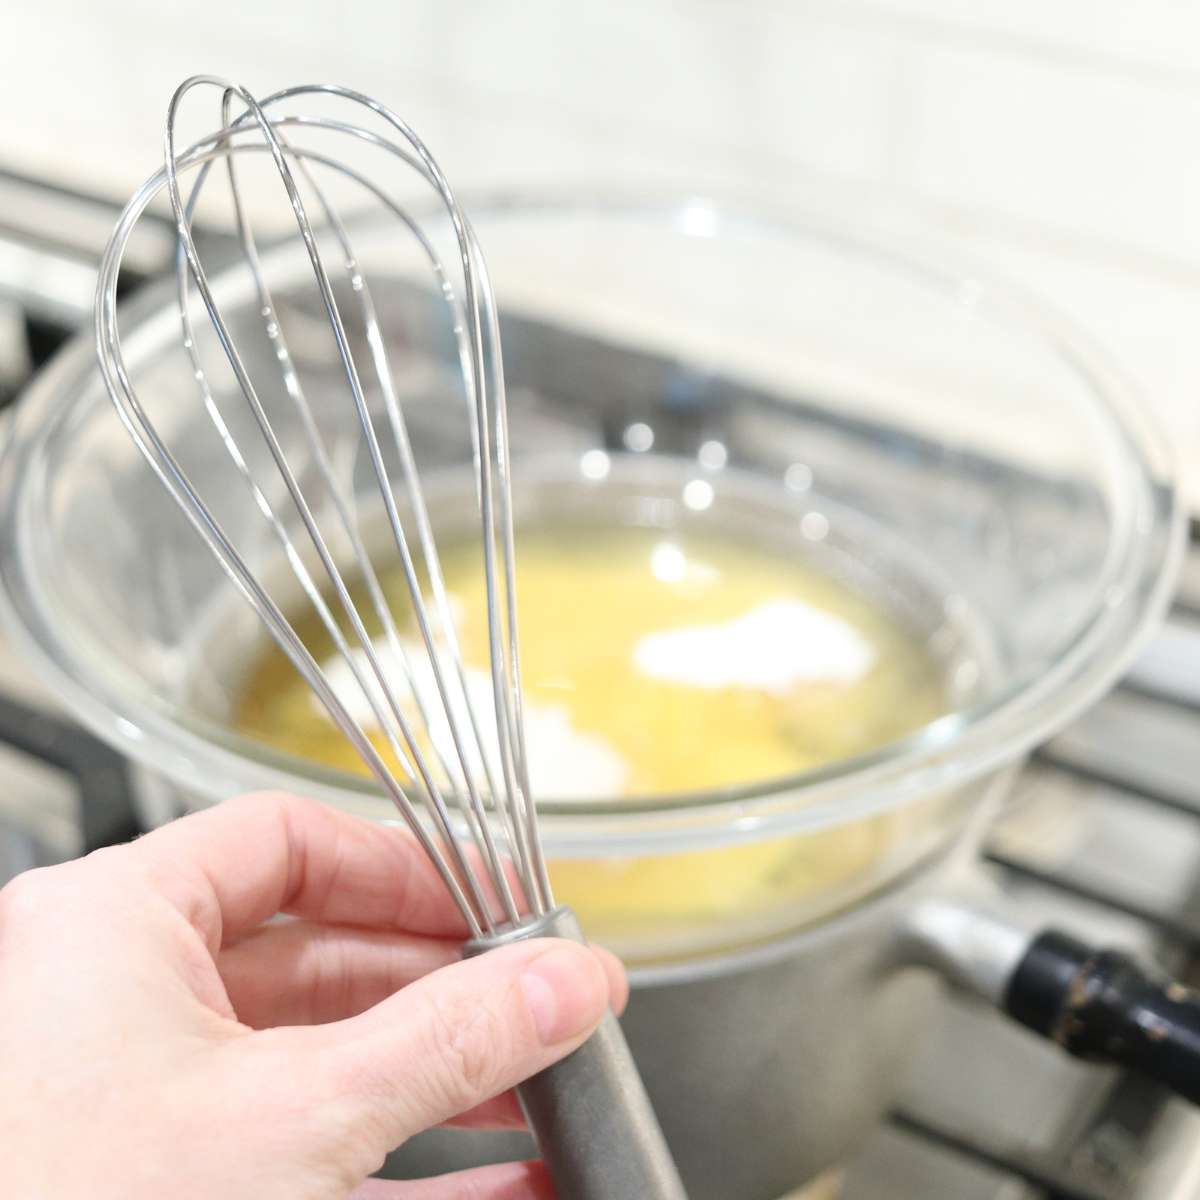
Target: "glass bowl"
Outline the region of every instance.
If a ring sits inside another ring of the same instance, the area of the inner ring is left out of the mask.
[[[1084,337],[1047,309],[957,263],[930,260],[819,218],[774,219],[695,201],[492,198],[467,205],[494,279],[502,320],[519,524],[568,509],[589,520],[770,537],[881,596],[945,663],[952,711],[899,741],[809,772],[705,791],[612,800],[539,798],[543,836],[560,896],[578,908],[590,935],[645,963],[716,953],[788,933],[884,888],[963,833],[996,774],[1094,699],[1116,676],[1164,605],[1183,530],[1167,447],[1127,383]],[[111,408],[84,337],[27,393],[0,468],[0,576],[9,631],[82,719],[193,804],[261,788],[287,788],[381,820],[395,815],[370,781],[276,751],[239,733],[231,718],[239,679],[262,637],[251,615],[142,461]],[[372,279],[420,460],[464,471],[472,453],[446,317],[393,229],[367,221],[355,227],[356,254],[377,256]],[[123,316],[125,352],[135,384],[246,556],[268,573],[272,543],[201,413],[167,288],[141,295]],[[277,307],[329,438],[352,426],[302,248],[284,242],[262,256]],[[254,371],[267,371],[257,305],[247,275],[235,266],[215,277],[216,295]],[[339,451],[369,520],[373,489],[350,434]]]

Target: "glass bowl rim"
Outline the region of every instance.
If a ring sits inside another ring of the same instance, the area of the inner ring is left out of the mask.
[[[1067,722],[1114,682],[1165,608],[1181,556],[1185,521],[1168,442],[1139,401],[1137,391],[1089,337],[1040,298],[939,248],[935,255],[912,240],[808,213],[774,214],[761,203],[732,206],[675,192],[626,196],[611,192],[554,195],[498,192],[467,199],[466,210],[477,216],[591,213],[635,215],[676,222],[699,203],[711,210],[717,227],[744,225],[775,236],[809,238],[864,256],[874,265],[904,272],[949,293],[969,282],[973,307],[1039,337],[1081,377],[1135,470],[1142,507],[1111,559],[1106,597],[1067,638],[1042,675],[1002,690],[980,705],[943,715],[904,738],[825,766],[739,785],[651,796],[582,801],[537,800],[546,836],[564,853],[595,853],[598,838],[614,853],[641,851],[646,838],[702,846],[847,823],[899,805],[906,797],[957,786],[1013,760]],[[29,506],[46,487],[39,452],[55,422],[68,419],[80,404],[98,403],[91,331],[79,334],[38,377],[24,397],[0,464],[0,493],[10,500],[0,514],[0,605],[9,634],[85,724],[133,758],[209,798],[262,786],[306,793],[345,807],[391,809],[372,781],[316,765],[228,732],[201,733],[197,724],[167,715],[161,701],[108,693],[101,675],[53,624],[27,553]],[[169,280],[146,289],[121,311],[125,328],[151,340],[174,286]],[[1142,562],[1138,550],[1162,549]],[[268,269],[280,252],[262,255]]]

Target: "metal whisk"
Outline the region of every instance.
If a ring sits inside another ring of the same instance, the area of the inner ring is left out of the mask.
[[[100,368],[121,420],[159,479],[386,792],[433,863],[471,930],[467,954],[536,935],[581,938],[573,913],[554,902],[530,792],[518,655],[513,519],[503,371],[496,309],[480,245],[437,164],[416,134],[386,106],[350,89],[327,85],[295,86],[257,101],[246,89],[214,77],[196,76],[180,85],[167,108],[164,167],[137,191],[118,222],[101,264],[94,321]],[[491,713],[472,696],[414,451],[371,284],[355,252],[353,221],[342,221],[335,193],[350,189],[395,219],[426,261],[450,314],[470,415],[489,633]],[[334,647],[400,770],[395,771],[294,626],[266,575],[252,567],[213,511],[230,498],[203,496],[138,395],[123,359],[116,307],[118,273],[128,238],[150,203],[165,190],[178,232],[177,294],[181,339],[200,403],[273,544]],[[518,1089],[533,1131],[563,1200],[674,1200],[685,1194],[619,1027],[611,1014],[585,1046]],[[388,561],[400,566],[422,646],[415,654],[404,642],[360,526],[359,504],[322,432],[260,259],[254,210],[242,188],[243,170],[252,160],[272,168],[309,259],[318,307],[332,335],[348,421],[356,422],[386,520]],[[259,374],[233,338],[192,236],[197,205],[215,170],[224,180],[241,256],[261,317],[269,366]],[[322,138],[382,156],[430,186],[449,220],[461,279],[460,295],[432,239],[395,194],[338,154],[306,142]],[[198,88],[216,88],[221,104],[218,130],[180,150],[176,126],[184,97]],[[325,259],[337,254],[366,349],[356,351]],[[200,347],[200,331],[214,338],[235,386],[222,392]],[[354,119],[289,111],[297,99],[350,106]],[[229,405],[246,405],[262,442],[250,453]],[[372,411],[364,376],[382,399],[382,414]],[[386,657],[367,630],[370,619],[382,630]],[[197,298],[208,326],[192,320]],[[267,392],[284,397],[279,405],[263,403]]]

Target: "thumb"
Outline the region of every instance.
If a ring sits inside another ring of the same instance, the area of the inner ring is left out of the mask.
[[[319,1094],[315,1098],[331,1119],[326,1128],[353,1128],[372,1143],[363,1149],[382,1155],[419,1131],[437,1125],[505,1091],[577,1048],[596,1027],[609,1007],[609,981],[599,958],[587,947],[560,939],[538,939],[499,948],[442,968],[414,982],[359,1016],[326,1025],[289,1031],[285,1054],[308,1053],[309,1077]]]

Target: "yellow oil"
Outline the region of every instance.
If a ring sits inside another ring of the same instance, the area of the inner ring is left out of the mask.
[[[517,548],[523,682],[527,707],[563,712],[573,733],[605,748],[606,762],[620,769],[599,782],[573,778],[569,762],[555,764],[564,791],[582,798],[602,793],[644,797],[765,781],[856,755],[901,737],[945,711],[944,673],[922,642],[883,606],[806,562],[728,537],[683,535],[641,527],[568,533],[560,530],[523,531]],[[557,894],[576,907],[591,933],[629,946],[638,940],[638,927],[671,931],[770,907],[837,885],[867,869],[885,850],[892,826],[879,820],[826,833],[662,857],[560,861],[551,865]],[[236,702],[239,731],[292,754],[359,773],[366,770],[281,652],[271,647],[250,670]],[[487,628],[478,544],[443,548],[442,564],[467,665],[487,670]],[[701,639],[676,643],[676,672],[646,669],[646,646],[672,646],[663,636],[698,631]],[[297,620],[299,631],[320,662],[336,653],[316,614]],[[793,638],[777,621],[756,644],[751,616],[766,612],[805,615]],[[381,579],[407,636],[412,636],[405,585],[398,571]],[[750,659],[754,654],[799,665],[798,676],[764,678]],[[858,651],[857,668],[831,654],[830,631]],[[723,669],[689,661],[688,648],[725,654]],[[746,635],[721,649],[731,627]],[[809,658],[831,668],[804,673]]]

